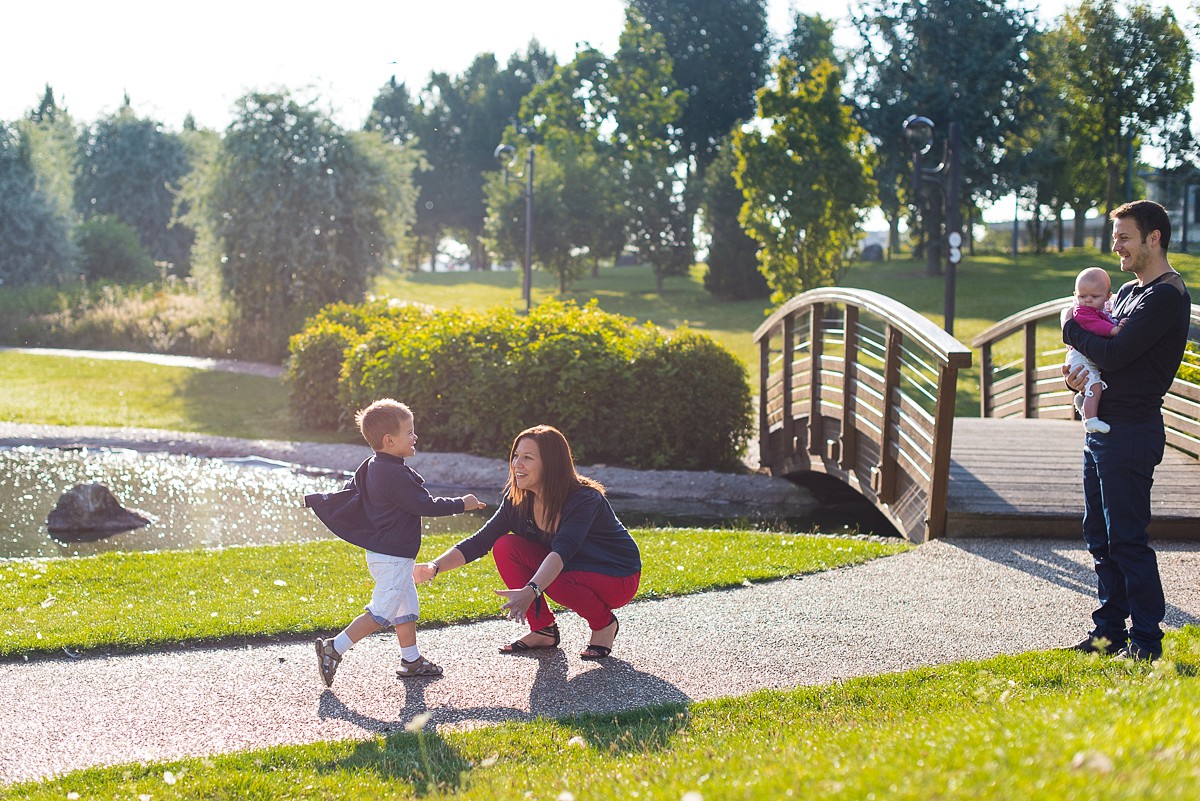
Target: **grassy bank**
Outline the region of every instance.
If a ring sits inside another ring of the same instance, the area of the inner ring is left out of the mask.
[[[134,362],[0,352],[0,419],[16,423],[88,426],[144,427],[239,438],[315,441],[355,441],[358,434],[338,436],[299,429],[289,414],[287,396],[280,380],[264,377]]]
[[[0,561],[0,633],[0,657],[98,649],[128,649],[182,642],[302,635],[340,630],[370,598],[372,584],[359,549],[337,539],[310,543],[224,549],[146,553],[115,552],[93,557]],[[634,531],[646,563],[638,598],[675,596],[826,570],[900,552],[907,543],[742,531],[688,529],[650,529]],[[438,578],[421,589],[422,625],[435,625],[495,617],[500,604],[492,590],[501,586],[489,557]],[[456,541],[456,535],[425,536],[420,559],[431,559]]]
[[[408,723],[406,732],[359,741],[329,742],[210,757],[82,771],[50,781],[9,787],[10,796],[32,799],[93,798],[212,799],[222,798],[445,799],[476,801],[522,798],[549,801],[632,799],[671,801],[771,800],[789,798],[990,801],[1096,799],[1194,799],[1200,774],[1200,680],[1200,629],[1190,627],[1168,636],[1167,649],[1174,661],[1151,667],[1065,652],[1041,652],[693,704],[499,726],[463,732],[423,730],[420,718]]]

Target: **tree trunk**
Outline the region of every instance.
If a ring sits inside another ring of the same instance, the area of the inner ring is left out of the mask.
[[[1117,163],[1114,159],[1109,166],[1107,173],[1107,180],[1104,221],[1102,231],[1103,233],[1099,243],[1099,249],[1102,254],[1107,252],[1107,243],[1110,238],[1111,213],[1114,207],[1114,197],[1119,176]]]
[[[1073,226],[1072,247],[1081,248],[1085,247],[1086,233],[1086,209],[1079,208],[1073,206],[1074,215]]]
[[[942,255],[943,243],[941,234],[943,223],[941,209],[931,205],[927,207],[929,213],[924,228],[926,239],[926,275],[930,277],[942,276]]]

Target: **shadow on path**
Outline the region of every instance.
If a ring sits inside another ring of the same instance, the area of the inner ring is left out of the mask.
[[[435,725],[481,724],[540,718],[559,718],[579,714],[611,713],[655,705],[690,705],[692,699],[675,685],[665,679],[637,669],[628,662],[612,657],[596,662],[594,666],[570,678],[568,657],[561,648],[509,658],[537,660],[538,664],[530,693],[528,709],[507,705],[457,707],[430,705],[426,699],[426,688],[443,678],[396,680],[403,685],[404,702],[394,718],[383,719],[362,713],[346,705],[333,690],[324,690],[316,710],[319,718],[345,720],[366,730],[384,733],[402,731],[418,717],[428,715],[428,723]]]
[[[1085,564],[1066,556],[1063,551],[1083,549],[1083,542],[1062,540],[1050,541],[1032,539],[1028,540],[954,539],[945,541],[955,547],[979,557],[1014,569],[1092,599],[1096,597],[1096,576],[1089,563]],[[1172,627],[1200,624],[1200,617],[1170,603],[1170,592],[1168,588],[1165,625]],[[1200,543],[1166,541],[1152,544],[1158,553],[1200,554]]]

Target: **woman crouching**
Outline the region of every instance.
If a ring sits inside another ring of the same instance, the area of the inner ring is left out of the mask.
[[[495,591],[508,599],[502,607],[511,620],[528,622],[530,632],[499,651],[510,654],[557,647],[561,639],[556,621],[543,595],[582,616],[592,629],[588,646],[580,653],[581,659],[598,660],[609,656],[620,625],[613,611],[633,599],[639,586],[641,563],[638,546],[615,514],[599,483],[577,473],[567,439],[555,428],[541,424],[519,433],[510,450],[509,475],[500,509],[478,531],[428,563],[418,564],[413,573],[417,584],[429,580],[441,572],[457,568],[492,552],[501,577],[509,589]]]

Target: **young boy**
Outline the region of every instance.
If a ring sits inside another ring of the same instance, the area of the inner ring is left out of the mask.
[[[315,640],[319,671],[328,688],[345,653],[363,638],[384,626],[394,626],[401,651],[400,677],[439,676],[443,669],[420,655],[416,640],[416,622],[420,610],[413,577],[414,562],[421,544],[421,516],[447,516],[485,507],[472,493],[459,498],[435,498],[423,487],[424,479],[403,461],[415,455],[417,438],[412,412],[406,405],[391,399],[379,399],[355,415],[359,430],[376,454],[364,461],[341,492],[306,495],[305,502],[335,535],[366,550],[367,565],[376,584],[370,602],[363,613],[334,638]]]
[[[1106,337],[1116,336],[1121,331],[1121,324],[1116,323],[1106,309],[1112,295],[1110,279],[1106,271],[1098,267],[1083,269],[1077,276],[1074,295],[1075,301],[1070,310],[1072,318],[1089,332]],[[1083,365],[1087,370],[1087,384],[1083,392],[1075,395],[1074,404],[1084,421],[1085,432],[1093,433],[1107,433],[1110,429],[1109,425],[1097,417],[1102,390],[1105,386],[1098,367],[1081,353],[1068,345],[1067,366],[1072,369]]]

